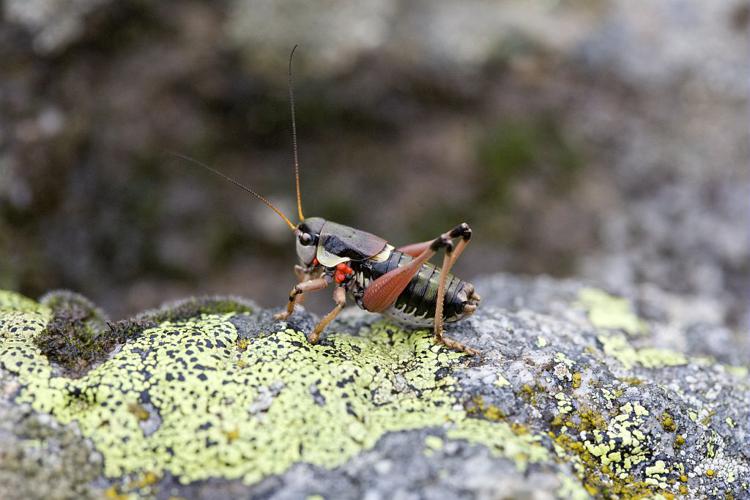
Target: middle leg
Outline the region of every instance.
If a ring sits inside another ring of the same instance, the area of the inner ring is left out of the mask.
[[[326,327],[341,311],[345,307],[346,301],[346,289],[342,286],[338,286],[334,289],[333,298],[336,305],[333,310],[328,313],[315,327],[314,329],[308,337],[308,341],[313,344],[317,343],[322,332]]]

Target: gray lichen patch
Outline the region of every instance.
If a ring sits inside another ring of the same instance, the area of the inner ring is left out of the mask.
[[[81,435],[75,425],[62,425],[49,415],[36,413],[29,406],[15,406],[0,397],[0,497],[6,500],[24,500],[40,498],[55,500],[101,498],[104,493],[93,485],[102,472],[103,461],[101,456]],[[10,388],[0,383],[0,390]]]

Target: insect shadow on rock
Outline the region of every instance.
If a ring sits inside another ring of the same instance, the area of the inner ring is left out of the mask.
[[[381,313],[407,326],[422,327],[433,327],[435,341],[452,349],[478,355],[476,350],[444,335],[444,322],[457,322],[475,311],[481,299],[472,285],[450,274],[450,270],[470,241],[472,232],[468,224],[462,223],[432,240],[395,248],[384,239],[370,233],[316,217],[305,218],[302,209],[292,73],[292,65],[296,44],[289,56],[289,97],[291,113],[295,183],[298,215],[300,222],[296,225],[267,199],[251,189],[202,162],[181,154],[173,153],[177,157],[198,165],[236,185],[264,203],[281,218],[295,235],[298,263],[294,269],[299,282],[291,289],[286,310],[276,315],[276,319],[286,320],[306,293],[321,290],[333,285],[334,309],[322,318],[306,337],[311,344],[317,343],[323,331],[345,306],[348,292],[359,307],[371,312]],[[445,251],[441,268],[428,262],[441,249]]]

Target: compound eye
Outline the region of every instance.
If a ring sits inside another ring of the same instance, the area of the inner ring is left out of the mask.
[[[304,246],[308,246],[312,244],[313,243],[313,239],[311,235],[307,233],[300,233],[299,238],[298,238],[300,243]]]

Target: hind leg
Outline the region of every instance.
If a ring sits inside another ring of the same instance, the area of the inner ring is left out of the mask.
[[[472,234],[471,228],[466,223],[462,223],[449,232],[442,235],[440,238],[444,243],[445,252],[442,266],[439,277],[439,283],[436,301],[436,308],[434,320],[434,333],[436,341],[452,349],[474,355],[479,354],[479,351],[468,347],[457,341],[444,336],[444,320],[443,316],[446,280],[449,273],[453,265],[470,241]],[[461,238],[454,248],[452,240],[459,237]]]
[[[434,319],[434,332],[436,341],[452,349],[472,354],[479,354],[476,350],[469,348],[459,342],[444,336],[443,318],[446,278],[454,262],[463,251],[471,238],[471,229],[466,223],[462,223],[446,233],[431,241],[414,244],[401,247],[400,251],[410,255],[415,258],[408,263],[390,271],[372,282],[364,292],[363,299],[364,309],[373,312],[382,312],[388,309],[397,299],[423,264],[438,252],[441,248],[445,248],[445,256],[439,279],[439,285],[436,300],[436,313]],[[453,239],[461,238],[454,248]],[[469,307],[476,307],[472,303]]]

